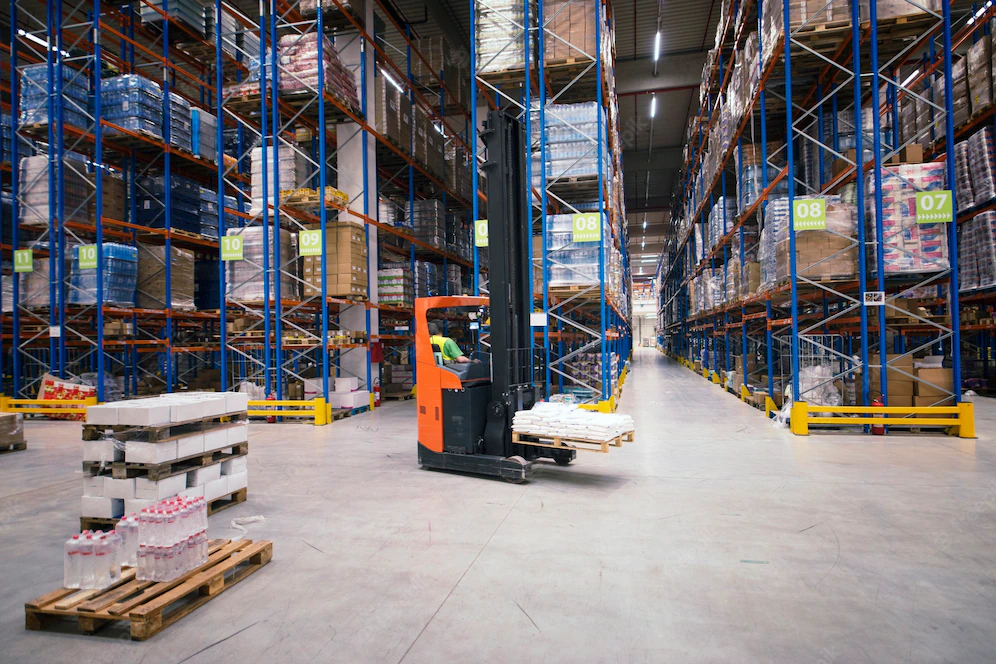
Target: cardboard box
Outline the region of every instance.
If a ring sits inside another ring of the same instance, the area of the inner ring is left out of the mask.
[[[91,497],[85,496],[81,498],[81,516],[96,518],[119,518],[123,516],[126,502],[122,499],[115,499],[103,497]]]
[[[170,423],[170,404],[166,401],[155,403],[150,398],[131,402],[120,402],[118,408],[118,417],[120,425],[145,426],[158,426]]]
[[[204,496],[204,485],[194,487],[189,487],[179,492],[179,496],[190,498],[196,498]]]
[[[177,439],[177,458],[184,458],[205,452],[205,442],[203,433],[198,432],[196,434]]]
[[[204,485],[204,498],[209,501],[211,501],[226,495],[229,493],[228,488],[229,477],[220,477],[205,484]]]
[[[121,500],[135,498],[135,491],[136,483],[135,478],[125,479],[116,479],[109,477],[105,477],[103,485],[103,489],[102,496],[106,498],[121,499]]]
[[[218,428],[204,432],[204,451],[209,452],[229,446],[228,437],[228,428]]]
[[[186,483],[187,487],[204,486],[221,477],[221,464],[218,463],[208,466],[191,470],[186,474]]]
[[[86,423],[91,424],[113,426],[118,424],[118,411],[117,404],[103,404],[86,407]]]
[[[233,392],[229,391],[224,393],[226,402],[226,409],[228,413],[245,412],[248,408],[249,394],[241,392]]]
[[[226,429],[227,433],[227,445],[233,445],[248,441],[247,440],[248,434],[248,426],[246,422],[242,422],[229,427]]]
[[[243,470],[242,472],[230,475],[225,477],[227,489],[227,493],[232,493],[248,487],[248,472]]]
[[[355,377],[351,377],[337,376],[334,381],[334,392],[351,392],[359,389],[359,379]]]
[[[221,472],[222,476],[238,474],[247,471],[248,460],[248,456],[241,456],[231,459],[227,459],[221,463]]]
[[[915,394],[919,397],[947,397],[953,390],[953,378],[951,369],[947,368],[934,368],[930,369],[916,369],[916,375],[918,380],[915,384]],[[937,388],[920,381],[926,381],[939,387]]]
[[[129,463],[146,463],[151,464],[162,463],[177,459],[177,442],[174,440],[164,442],[152,443],[129,441],[125,444],[125,461]]]
[[[84,475],[84,481],[83,496],[92,497],[103,497],[103,483],[106,476],[95,475],[97,476],[88,475]]]
[[[83,441],[83,461],[89,461],[104,462],[106,463],[125,460],[125,451],[114,446],[114,441],[110,440],[98,440],[96,441]]]
[[[911,395],[894,395],[890,393],[888,397],[888,406],[893,407],[912,407],[915,397]]]
[[[135,478],[135,484],[134,497],[145,500],[162,500],[176,495],[181,491],[187,488],[187,474],[181,474],[154,481],[152,481],[147,478]]]
[[[124,513],[129,515],[138,513],[142,510],[153,506],[160,501],[136,498],[134,499],[126,500],[124,505],[125,509]]]

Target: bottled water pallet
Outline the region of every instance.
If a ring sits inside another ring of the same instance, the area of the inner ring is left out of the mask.
[[[361,406],[353,409],[332,409],[333,420],[338,420],[365,412],[369,411],[369,406]]]
[[[83,441],[92,441],[99,440],[108,435],[120,441],[149,442],[164,442],[196,433],[208,431],[248,420],[245,411],[232,414],[206,417],[178,423],[173,423],[155,426],[117,425],[84,424],[82,436]]]
[[[166,582],[138,581],[135,568],[125,568],[118,582],[103,590],[87,590],[59,589],[25,604],[25,627],[29,630],[51,629],[65,619],[76,619],[79,633],[92,634],[110,623],[128,621],[132,640],[143,641],[155,635],[266,565],[272,558],[272,541],[231,540],[212,540],[209,545],[209,558],[206,564],[172,581]]]
[[[621,447],[623,442],[633,442],[635,433],[631,431],[611,439],[602,441],[564,436],[555,436],[513,432],[512,437],[513,443],[532,446],[558,449],[583,450],[604,453],[608,453],[610,447]]]
[[[227,494],[208,502],[208,517],[228,508],[246,501],[247,499],[247,487],[236,491],[230,494]],[[88,530],[104,530],[105,532],[115,525],[120,520],[117,518],[104,518],[88,517],[80,516],[81,531]]]
[[[106,462],[96,461],[83,461],[83,470],[91,476],[99,475],[106,470],[110,470],[112,479],[127,479],[137,477],[144,477],[154,482],[195,469],[212,465],[234,458],[247,455],[249,442],[245,441],[225,447],[199,453],[185,457],[156,464],[119,461]],[[231,449],[231,453],[224,451]]]

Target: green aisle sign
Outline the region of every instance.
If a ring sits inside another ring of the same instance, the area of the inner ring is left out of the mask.
[[[826,203],[825,199],[819,198],[796,198],[793,202],[793,227],[796,232],[812,230],[826,230]]]
[[[920,224],[927,223],[949,223],[954,222],[952,190],[941,190],[943,191],[916,192],[916,222]]]
[[[303,257],[308,256],[322,256],[322,239],[320,230],[303,230],[299,232],[298,242],[299,256]]]
[[[576,243],[593,242],[598,242],[601,238],[601,232],[600,213],[578,213],[572,215],[572,242]]]
[[[78,263],[80,269],[97,269],[97,249],[96,245],[92,244],[90,245],[82,245],[78,247]]]
[[[14,271],[20,273],[28,273],[33,272],[33,250],[29,249],[22,250],[14,250]]]
[[[224,261],[243,260],[243,239],[241,235],[226,235],[221,238],[222,260]]]
[[[477,219],[474,223],[475,247],[489,247],[489,236],[488,219]]]

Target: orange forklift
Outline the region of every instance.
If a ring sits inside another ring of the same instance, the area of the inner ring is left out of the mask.
[[[488,176],[489,272],[490,297],[456,296],[418,298],[415,303],[418,428],[418,459],[422,468],[447,470],[500,477],[514,483],[528,479],[535,459],[547,457],[564,466],[573,460],[577,452],[513,443],[511,425],[515,412],[530,409],[545,393],[545,352],[535,347],[531,319],[530,283],[532,278],[530,192],[525,165],[527,140],[519,120],[501,110],[490,111],[481,135],[488,152],[483,167]],[[430,320],[461,313],[480,322],[490,319],[490,353],[475,353],[472,362],[448,363],[433,345],[429,331]]]

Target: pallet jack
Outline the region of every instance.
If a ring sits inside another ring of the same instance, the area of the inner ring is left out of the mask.
[[[418,461],[423,468],[496,476],[515,483],[528,479],[535,459],[547,457],[564,466],[576,458],[575,450],[558,450],[513,443],[511,425],[515,412],[530,409],[545,394],[545,363],[543,349],[534,347],[529,286],[532,278],[530,192],[525,165],[527,140],[520,122],[504,111],[491,110],[481,135],[489,155],[483,167],[488,176],[489,270],[490,297],[453,296],[417,298],[415,304],[418,429]],[[443,364],[432,346],[428,329],[430,313],[456,310],[478,312],[480,322],[490,316],[491,355],[466,364]]]

